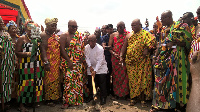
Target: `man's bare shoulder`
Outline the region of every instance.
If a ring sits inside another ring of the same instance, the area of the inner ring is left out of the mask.
[[[115,32],[111,34],[110,37],[115,37],[119,35],[119,33],[117,32]]]
[[[65,37],[65,38],[69,37],[69,32],[64,32],[59,36],[61,37]]]
[[[127,34],[126,37],[127,39],[133,35],[133,32],[131,32]]]
[[[40,35],[42,39],[47,38],[47,35],[44,30]]]

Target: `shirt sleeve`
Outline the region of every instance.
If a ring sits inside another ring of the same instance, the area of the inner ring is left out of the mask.
[[[84,52],[85,56],[85,57],[86,62],[89,68],[91,65],[89,54],[88,46],[85,46]]]
[[[97,53],[97,58],[96,56],[97,60],[97,63],[95,69],[94,67],[94,71],[96,71],[97,72],[101,66],[101,65],[103,61],[104,54],[104,50],[103,49],[99,49]]]

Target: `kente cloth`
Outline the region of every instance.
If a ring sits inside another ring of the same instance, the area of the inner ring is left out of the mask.
[[[82,66],[83,76],[83,82],[82,80],[83,84],[83,93],[85,97],[88,97],[90,92],[88,86],[87,88],[88,81],[87,68],[87,66],[84,53],[83,51],[83,62]],[[82,41],[82,47],[84,52],[84,48],[86,48],[84,46],[86,45],[85,41]]]
[[[172,41],[176,41],[177,40],[181,42],[185,42],[186,44],[186,46],[182,47],[177,45],[176,50],[177,48],[177,52],[175,56],[175,60],[177,60],[177,72],[178,76],[177,81],[177,95],[176,100],[179,104],[180,103],[186,104],[188,102],[189,96],[189,81],[190,69],[190,65],[188,57],[190,50],[192,40],[193,40],[190,27],[185,23],[181,23],[177,22],[172,31]]]
[[[143,50],[146,48],[151,49],[155,43],[156,42],[155,37],[148,32],[144,30],[141,29],[138,33],[133,33],[133,34],[128,40],[128,44],[126,58],[126,64],[129,81],[130,95],[131,98],[134,98],[141,95],[142,91],[146,95],[146,99],[149,99],[151,95],[151,91],[152,85],[151,87],[152,81],[152,79],[150,55],[146,55],[148,56],[145,58],[143,56]]]
[[[112,55],[111,59],[112,63],[113,71],[112,75],[113,81],[113,88],[114,94],[120,97],[124,97],[129,94],[128,77],[126,69],[126,66],[124,66],[122,67],[119,63],[121,62],[119,62],[120,60],[116,58]],[[130,32],[126,31],[125,30],[124,34],[120,34],[120,35],[113,38],[114,39],[113,46],[113,50],[116,54],[120,55],[120,52],[125,40],[126,35]]]
[[[61,96],[61,94],[60,81],[61,80],[57,79],[52,82],[50,82],[44,85],[45,89],[45,100],[56,100],[60,98]]]
[[[1,58],[0,62],[1,66],[0,65],[1,69],[1,74],[0,74],[2,78],[0,79],[2,83],[2,90],[3,88],[2,94],[0,91],[0,99],[3,95],[4,102],[6,102],[10,101],[11,97],[11,86],[12,80],[11,82],[15,68],[15,62],[14,47],[12,43],[12,41],[8,33],[4,32],[1,36],[0,34],[0,45],[2,48],[1,54],[0,54],[2,58]]]
[[[57,35],[53,34],[48,40],[48,47],[46,52],[47,58],[50,64],[50,71],[45,71],[45,77],[44,84],[46,85],[45,88],[45,99],[48,100],[57,100],[60,96],[60,89],[59,85],[60,81],[59,82],[60,76],[60,61],[61,63],[60,54],[60,50],[59,46],[60,48],[59,37]],[[53,84],[52,86],[50,85]],[[56,84],[57,83],[59,84]]]
[[[190,64],[193,56],[193,53],[200,50],[200,37],[199,39],[200,35],[200,32],[197,32],[197,34],[193,40],[191,44],[191,48],[189,56],[189,58]],[[193,31],[192,33],[193,29],[191,32],[193,35]]]
[[[34,92],[33,88],[34,89],[33,85],[34,83],[34,62],[33,62],[29,59],[32,57],[29,57],[19,58],[19,78],[18,93],[18,102],[23,103],[33,103],[33,98],[35,94],[36,97],[35,102],[39,102],[42,101],[43,89],[43,82],[44,72],[41,60],[40,52],[39,47],[38,47],[36,55],[37,56],[36,63],[36,94],[32,93]],[[32,50],[33,44],[31,43],[24,43],[22,47],[22,52],[31,52]]]
[[[156,58],[156,62],[154,66],[155,81],[154,86],[153,93],[153,97],[152,104],[154,108],[169,109],[174,109],[176,106],[176,91],[177,85],[176,87],[177,75],[177,70],[175,66],[175,60],[174,55],[176,51],[176,49],[168,49],[163,45],[169,43],[169,41],[167,41],[169,37],[172,33],[172,30],[174,26],[174,23],[171,27],[169,34],[167,36],[166,32],[162,32],[160,36],[165,35],[164,38],[165,39],[160,45],[159,43],[158,55]]]
[[[71,40],[68,48],[66,48],[66,52],[67,52],[69,57],[73,64],[73,70],[70,70],[70,68],[68,68],[68,63],[63,57],[62,60],[62,64],[61,62],[62,69],[64,73],[64,87],[63,96],[64,104],[73,105],[81,105],[83,102],[83,74],[82,63],[80,59],[82,58],[83,54],[82,37],[80,33],[78,32],[76,32],[74,36]]]

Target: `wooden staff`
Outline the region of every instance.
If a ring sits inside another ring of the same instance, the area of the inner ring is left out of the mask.
[[[96,95],[96,90],[94,78],[94,75],[92,75],[92,80],[93,92],[93,100],[92,104],[95,105],[96,105],[97,96]]]

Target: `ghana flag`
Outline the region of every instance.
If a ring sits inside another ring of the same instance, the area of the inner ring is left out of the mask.
[[[19,21],[20,16],[22,18],[22,22],[25,22],[26,19],[31,19],[31,17],[28,9],[24,1],[25,0],[0,0],[0,15],[3,19],[5,23],[5,24],[9,22],[11,20],[15,21],[17,24]]]

